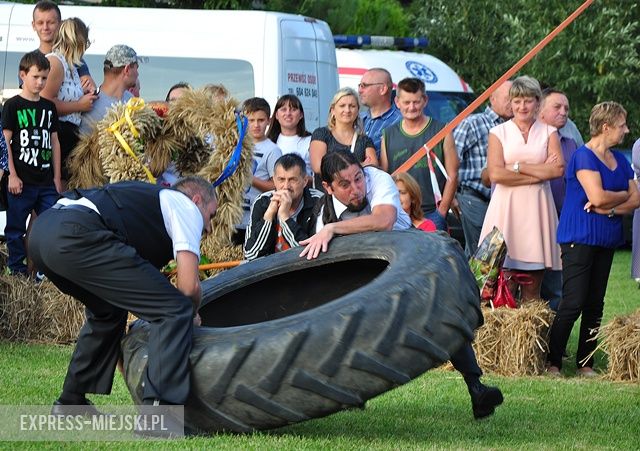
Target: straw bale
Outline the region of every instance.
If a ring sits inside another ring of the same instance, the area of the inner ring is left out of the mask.
[[[640,381],[640,310],[637,310],[629,315],[621,316],[617,316],[604,326],[601,326],[596,337],[599,342],[597,349],[603,350],[608,356],[608,368],[606,376],[608,379],[616,381]]]
[[[2,274],[0,278],[0,328],[3,338],[19,341],[31,341],[53,343],[69,343],[75,340],[84,321],[84,308],[81,303],[70,296],[62,294],[49,280],[37,284],[31,279],[22,276],[6,275]]]
[[[483,307],[484,325],[477,330],[473,345],[480,367],[485,371],[507,376],[539,375],[544,372],[548,347],[549,330],[553,320],[554,314],[548,307],[545,301],[528,302],[517,309],[502,308],[494,309]]]

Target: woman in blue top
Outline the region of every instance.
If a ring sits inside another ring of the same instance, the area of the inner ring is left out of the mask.
[[[626,124],[627,113],[620,104],[613,102],[603,102],[593,107],[589,121],[591,139],[574,153],[566,169],[566,196],[559,222],[557,240],[561,246],[563,269],[563,296],[551,330],[548,374],[559,375],[562,363],[562,357],[575,320],[582,315],[578,348],[576,358],[579,376],[594,376],[593,357],[589,357],[596,348],[596,343],[591,335],[600,325],[603,311],[605,294],[615,248],[623,243],[622,216],[633,212],[640,204],[640,195],[634,181],[631,166],[622,154],[610,149],[621,142],[629,131]]]

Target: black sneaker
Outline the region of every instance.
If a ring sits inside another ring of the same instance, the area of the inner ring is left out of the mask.
[[[487,386],[479,382],[469,387],[469,392],[471,397],[473,413],[475,419],[481,419],[491,415],[494,413],[496,407],[503,403],[503,393],[496,387]]]

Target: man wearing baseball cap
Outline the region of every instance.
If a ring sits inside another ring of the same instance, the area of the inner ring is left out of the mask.
[[[104,80],[102,84],[98,89],[98,98],[94,103],[91,111],[82,114],[82,121],[80,125],[80,133],[85,134],[90,133],[94,124],[102,119],[110,107],[117,102],[127,102],[133,95],[127,90],[135,86],[138,79],[138,58],[136,53],[130,46],[119,44],[114,46],[107,52],[104,62]]]

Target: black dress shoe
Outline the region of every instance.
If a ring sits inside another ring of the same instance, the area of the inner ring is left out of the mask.
[[[85,416],[99,416],[103,414],[94,406],[92,402],[86,399],[80,404],[69,404],[65,403],[58,398],[54,403],[51,410],[51,415],[62,416],[74,416],[78,415]]]
[[[503,396],[501,391],[496,387],[487,386],[479,382],[469,387],[469,392],[471,397],[473,413],[475,419],[479,419],[484,418],[493,414],[495,410],[495,407],[503,403]]]

